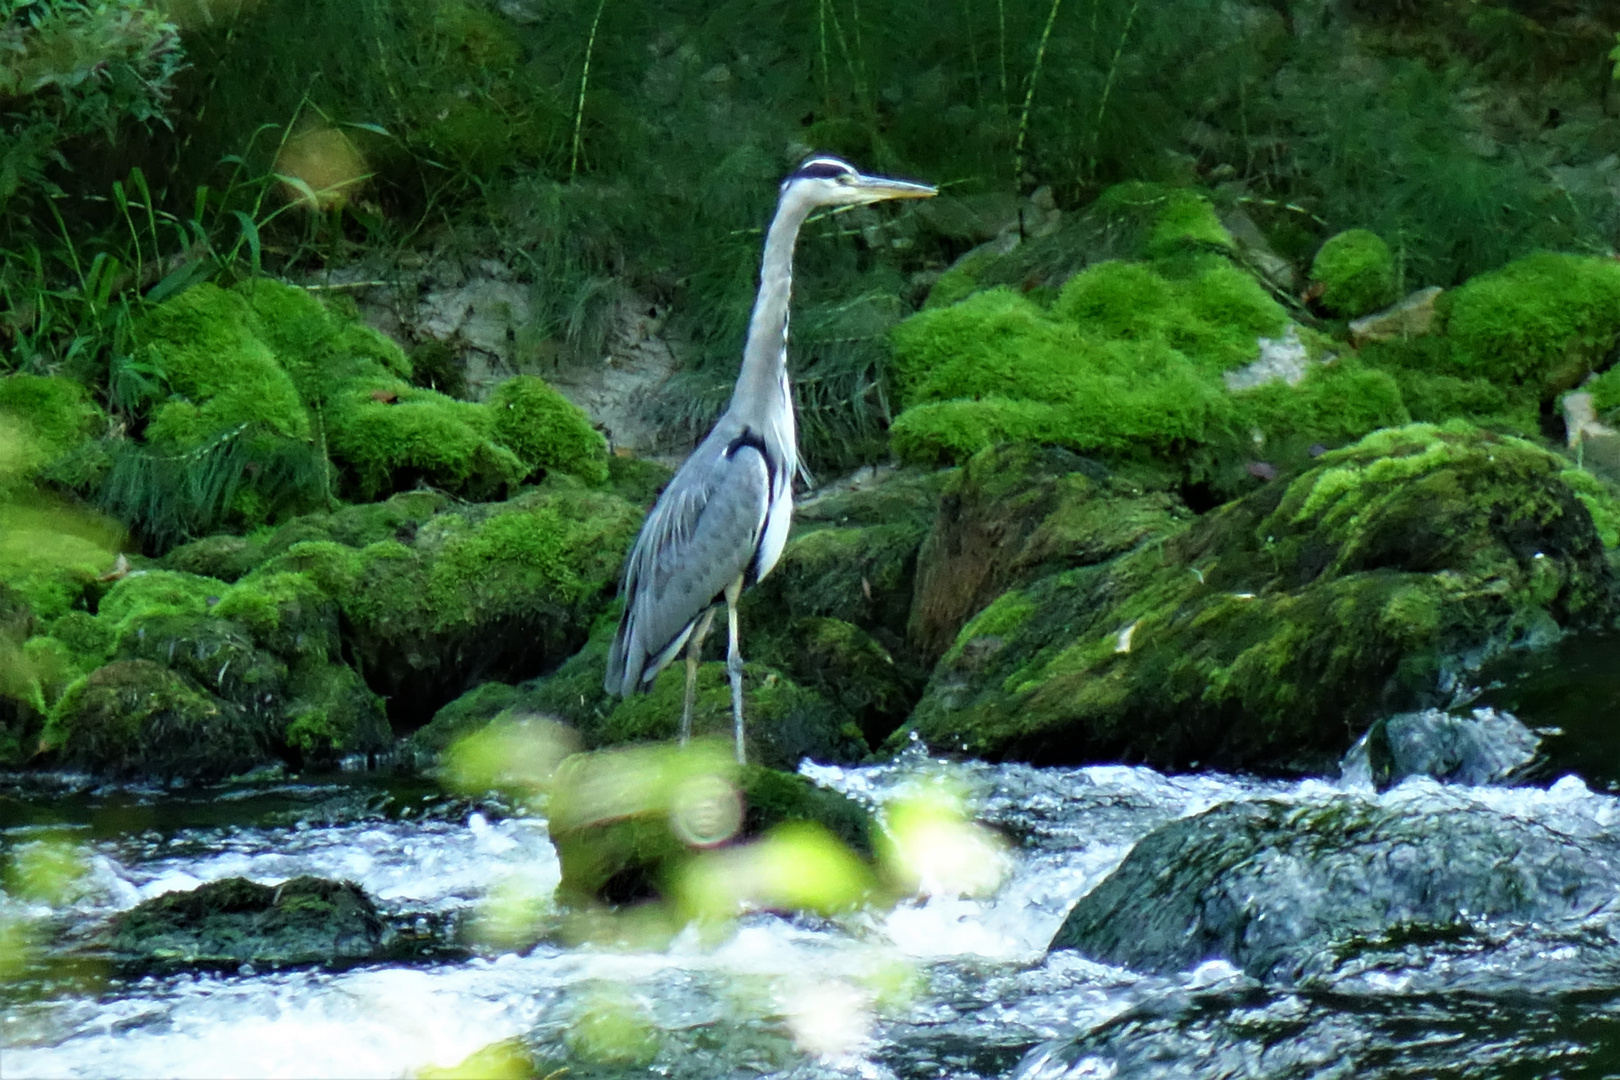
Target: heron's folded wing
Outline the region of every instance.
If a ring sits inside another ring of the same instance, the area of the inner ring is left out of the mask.
[[[769,476],[763,455],[749,444],[708,457],[705,463],[673,481],[651,512],[628,562],[626,577],[626,624],[620,631],[627,639],[623,661],[640,669],[624,673],[640,679],[648,663],[655,661],[745,570],[755,554],[769,503]]]

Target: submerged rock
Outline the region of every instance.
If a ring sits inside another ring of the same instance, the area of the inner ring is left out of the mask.
[[[1052,949],[1073,948],[1096,960],[1160,974],[1186,971],[1207,960],[1225,960],[1257,978],[1288,981],[1405,939],[1470,932],[1496,922],[1572,923],[1615,906],[1620,885],[1620,843],[1606,836],[1575,837],[1525,819],[1459,801],[1426,800],[1394,805],[1345,798],[1296,806],[1277,802],[1233,803],[1161,827],[1138,843],[1117,870],[1078,902],[1052,941]]]
[[[1600,496],[1571,486],[1565,461],[1529,443],[1454,424],[1442,428],[1420,425],[1378,433],[1351,447],[1323,455],[1314,468],[1214,511],[1173,537],[1100,566],[1063,571],[1004,594],[968,623],[938,666],[906,729],[938,749],[1043,762],[1141,760],[1161,767],[1326,768],[1344,752],[1348,736],[1384,714],[1439,703],[1457,674],[1512,644],[1551,644],[1566,630],[1603,625],[1614,616],[1613,575],[1585,500]]]
[[[1412,776],[1425,776],[1443,782],[1471,785],[1508,784],[1520,781],[1539,760],[1540,739],[1513,716],[1486,708],[1474,710],[1471,717],[1456,717],[1434,708],[1378,720],[1341,761],[1341,776],[1346,782],[1371,785],[1381,792]]]
[[[244,964],[267,967],[354,963],[385,955],[392,937],[371,899],[355,883],[302,876],[273,887],[237,877],[211,882],[191,891],[164,894],[116,916],[97,942],[119,968],[130,973],[162,972],[190,968],[233,970]]]

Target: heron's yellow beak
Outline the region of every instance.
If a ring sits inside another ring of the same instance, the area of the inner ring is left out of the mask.
[[[858,200],[861,204],[894,199],[930,198],[938,194],[937,188],[933,186],[914,182],[867,175],[859,176],[855,190],[860,194]]]

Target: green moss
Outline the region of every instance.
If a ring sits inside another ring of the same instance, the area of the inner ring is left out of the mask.
[[[35,615],[42,619],[52,619],[86,603],[99,575],[111,569],[122,538],[120,532],[111,522],[42,493],[23,491],[0,497],[0,581],[24,597]]]
[[[1581,501],[1592,518],[1594,526],[1605,547],[1612,549],[1620,544],[1620,504],[1613,491],[1593,474],[1583,469],[1564,469],[1559,475]]]
[[[1319,458],[1315,466],[1289,483],[1270,485],[1205,516],[1185,532],[1104,565],[1060,572],[1006,595],[969,622],[941,663],[909,726],[930,742],[975,753],[1052,760],[1144,759],[1168,765],[1311,767],[1312,754],[1336,758],[1347,735],[1380,715],[1432,701],[1441,671],[1509,646],[1543,643],[1564,630],[1604,624],[1611,617],[1612,577],[1583,483],[1569,484],[1567,462],[1536,446],[1455,423],[1386,429]]]
[[[1232,238],[1221,223],[1208,197],[1195,190],[1137,181],[1119,184],[1105,190],[1092,207],[1093,212],[1134,224],[1144,232],[1141,243],[1143,253],[1154,258],[1176,255],[1190,251],[1217,250],[1228,251],[1233,248]]]
[[[97,617],[122,630],[141,618],[167,615],[205,615],[225,594],[230,586],[220,580],[172,571],[152,570],[128,575],[116,583],[100,603]]]
[[[82,611],[70,611],[49,623],[45,631],[53,638],[63,643],[84,665],[87,671],[99,666],[111,657],[116,643],[116,629],[109,620],[98,618]]]
[[[1397,299],[1394,258],[1387,244],[1376,234],[1364,229],[1351,229],[1332,236],[1321,247],[1313,260],[1310,277],[1321,286],[1321,303],[1331,313],[1348,318],[1354,318],[1386,307]]]
[[[326,416],[329,452],[344,474],[346,488],[365,501],[421,482],[476,498],[495,497],[518,485],[529,472],[513,452],[491,441],[493,420],[487,408],[397,381],[351,385],[335,395]]]
[[[325,658],[338,656],[338,609],[332,595],[310,574],[282,570],[252,574],[226,589],[213,610],[216,617],[232,620],[247,630],[259,644],[289,661],[299,657]]]
[[[578,408],[542,380],[532,376],[518,376],[499,384],[488,405],[494,416],[493,430],[495,439],[514,453],[530,471],[555,469],[570,473],[594,484],[603,484],[609,479],[605,440]]]
[[[411,377],[411,365],[398,345],[368,326],[332,312],[309,291],[267,278],[253,278],[239,284],[234,290],[251,310],[251,328],[272,350],[281,366],[294,382],[305,405],[326,404],[343,383],[359,380],[372,381]]]
[[[990,246],[982,246],[964,256],[943,273],[932,285],[923,307],[929,309],[947,307],[964,299],[981,288],[980,277],[984,269],[996,260],[997,254]]]
[[[608,481],[611,490],[633,505],[650,508],[663,488],[673,476],[672,470],[658,462],[631,456],[611,455],[608,460]]]
[[[3,472],[12,477],[27,478],[39,473],[85,442],[106,422],[82,385],[67,378],[16,373],[0,378],[0,414],[22,426],[18,433],[24,455]]]
[[[1462,374],[1480,376],[1504,385],[1523,384],[1545,398],[1574,386],[1604,360],[1620,334],[1620,264],[1611,259],[1542,252],[1520,259],[1498,270],[1475,277],[1440,298],[1448,333]]]
[[[43,738],[44,747],[62,764],[116,774],[220,776],[244,770],[264,760],[264,750],[240,709],[203,693],[181,676],[147,659],[109,663],[69,687],[49,715]]]
[[[248,573],[263,557],[261,542],[245,537],[226,534],[220,534],[200,539],[171,550],[161,562],[164,568],[191,574],[211,577],[226,581],[234,581]]]
[[[1217,457],[1241,472],[1251,430],[1303,445],[1343,442],[1379,425],[1406,421],[1396,385],[1387,376],[1359,371],[1352,377],[1339,370],[1318,373],[1299,387],[1280,386],[1249,394],[1229,392],[1221,376],[1258,358],[1260,338],[1283,338],[1291,325],[1284,311],[1253,278],[1217,255],[1195,254],[1154,265],[1112,261],[1092,266],[1070,278],[1048,312],[1008,288],[980,292],[953,306],[920,312],[895,328],[892,374],[905,409],[891,428],[892,445],[903,461],[925,464],[956,462],[1004,441],[1046,443],[1115,460],[1155,460],[1179,465],[1199,480],[1218,472]]]
[[[749,760],[775,768],[795,769],[805,756],[820,761],[859,761],[867,749],[854,722],[824,698],[763,665],[749,663],[744,675],[744,714]],[[620,700],[594,734],[596,745],[607,746],[672,740],[678,734],[685,684],[685,665],[675,663],[658,676],[649,692]],[[723,663],[711,662],[699,666],[692,733],[726,739],[733,737],[730,684]]]
[[[525,696],[519,689],[506,683],[493,681],[483,683],[440,708],[434,715],[432,721],[414,734],[410,741],[413,748],[425,754],[440,754],[457,740],[482,728],[499,715],[521,704]]]
[[[312,660],[298,665],[291,673],[283,739],[296,752],[302,764],[330,764],[350,753],[375,753],[387,749],[392,737],[381,699],[347,665]]]
[[[205,282],[150,310],[136,323],[135,336],[141,347],[148,350],[178,399],[158,407],[146,432],[148,440],[191,445],[243,424],[256,424],[282,437],[306,441],[313,431],[296,386],[269,346],[255,332],[251,308],[241,296]]]

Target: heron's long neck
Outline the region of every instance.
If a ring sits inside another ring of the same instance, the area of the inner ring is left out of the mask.
[[[762,421],[773,412],[771,407],[792,406],[783,400],[787,395],[786,346],[790,303],[793,253],[799,229],[808,214],[809,206],[785,201],[779,207],[767,235],[762,263],[760,289],[752,312],[742,366],[729,410],[741,414],[745,421]]]

